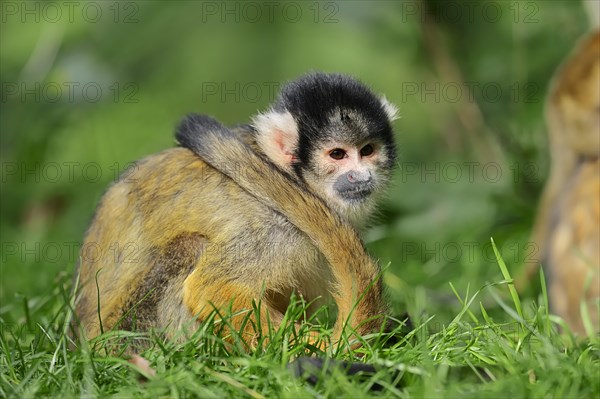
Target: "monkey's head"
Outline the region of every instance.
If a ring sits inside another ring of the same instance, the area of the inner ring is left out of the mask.
[[[580,41],[577,47],[573,53],[562,66],[552,87],[547,114],[549,125],[559,151],[563,152],[565,143],[579,155],[595,157],[600,156],[600,30],[597,30]]]
[[[373,209],[376,197],[386,185],[396,159],[396,153],[391,122],[397,118],[397,109],[383,97],[378,97],[363,84],[347,76],[336,74],[312,73],[289,83],[283,87],[277,101],[267,112],[257,115],[253,120],[257,143],[265,154],[280,167],[297,176],[307,184],[336,210],[356,225],[362,225]]]

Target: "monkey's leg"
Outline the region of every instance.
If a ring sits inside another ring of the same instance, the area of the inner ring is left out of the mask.
[[[219,330],[229,337],[228,341],[233,341],[238,332],[243,341],[251,346],[255,346],[256,342],[260,335],[268,332],[269,322],[277,328],[281,320],[274,311],[270,313],[266,303],[259,303],[261,296],[263,280],[257,275],[256,256],[251,256],[247,259],[240,256],[239,251],[235,244],[236,240],[232,238],[228,243],[212,242],[200,258],[196,266],[183,283],[183,302],[194,317],[200,322],[208,319],[214,311],[219,312],[214,319],[220,322]]]
[[[232,342],[237,334],[249,347],[255,347],[260,337],[267,343],[269,328],[276,330],[281,326],[289,300],[274,301],[272,296],[273,288],[269,286],[269,275],[278,267],[273,264],[273,253],[264,250],[264,242],[256,240],[256,247],[241,256],[238,250],[234,250],[235,245],[211,244],[202,255],[197,265],[183,283],[183,302],[191,313],[201,322],[209,318],[216,309],[219,313],[216,318],[221,320],[219,328]],[[319,333],[310,331],[301,338],[322,349],[327,344],[322,342]],[[297,321],[293,328],[298,332],[301,324]],[[271,265],[267,269],[260,265]],[[219,317],[231,314],[231,317]],[[287,259],[286,263],[294,261]]]
[[[235,341],[234,337],[239,336],[248,347],[256,347],[261,336],[264,344],[269,341],[268,335],[269,329],[276,330],[281,326],[283,319],[283,314],[272,307],[267,299],[260,292],[256,292],[249,286],[224,279],[215,280],[201,268],[197,268],[186,280],[184,284],[184,302],[200,323],[209,318],[214,311],[218,311],[220,316],[225,316],[231,314],[231,317],[217,318],[222,324],[218,330],[226,336],[229,341]],[[319,349],[324,349],[327,344],[315,330],[304,334],[302,340]],[[298,334],[301,326],[297,321],[293,327]]]
[[[207,320],[214,311],[219,313],[214,319],[221,324],[217,330],[223,332],[231,342],[238,332],[240,337],[246,343],[254,344],[260,331],[256,318],[249,312],[253,312],[253,296],[249,287],[222,279],[216,280],[206,276],[203,269],[196,269],[186,280],[184,284],[184,302],[195,317],[201,322]],[[261,324],[266,317],[264,313],[259,316]],[[230,313],[232,317],[224,317]]]

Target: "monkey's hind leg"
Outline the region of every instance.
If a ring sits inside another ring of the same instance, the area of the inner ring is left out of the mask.
[[[183,286],[183,303],[200,323],[212,317],[216,324],[215,332],[222,334],[226,341],[233,342],[241,340],[245,347],[255,347],[261,337],[268,334],[269,324],[276,329],[279,325],[281,318],[276,312],[270,312],[266,303],[261,302],[261,282],[251,275],[252,266],[244,265],[234,249],[229,246],[215,243],[210,245],[200,258],[195,268],[185,280]]]
[[[233,250],[219,250],[219,245],[211,244],[203,254],[196,267],[183,283],[183,303],[200,323],[210,319],[217,323],[213,332],[221,334],[229,342],[241,341],[245,349],[252,349],[269,342],[271,332],[277,331],[282,325],[287,307],[282,307],[281,303],[273,303],[269,294],[272,287],[264,286],[264,278],[256,270],[256,265],[269,264],[265,259],[261,259],[258,251],[253,252],[257,257],[245,257],[235,256]],[[322,349],[327,345],[316,331],[308,331],[299,338],[314,347]],[[291,321],[294,331],[294,336],[297,337],[301,327],[298,322]]]
[[[241,341],[245,347],[255,347],[258,340],[268,327],[266,321],[266,313],[260,308],[258,318],[253,312],[254,297],[248,287],[221,279],[214,279],[208,280],[201,269],[196,269],[186,280],[184,284],[184,302],[192,313],[201,323],[212,318],[216,324],[213,332],[222,334],[226,340],[230,342]]]

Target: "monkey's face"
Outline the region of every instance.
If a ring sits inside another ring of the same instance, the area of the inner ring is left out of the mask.
[[[308,155],[304,154],[300,157],[295,170],[310,187],[340,213],[356,225],[362,225],[372,212],[378,196],[387,185],[395,157],[395,150],[392,144],[384,140],[388,135],[373,134],[371,130],[374,126],[366,121],[358,114],[353,115],[344,111],[330,118],[330,123],[320,129],[322,137],[321,142],[307,144],[310,148]]]
[[[335,209],[354,224],[362,225],[371,213],[375,204],[377,196],[387,184],[389,172],[381,166],[386,163],[386,155],[381,144],[369,142],[359,146],[332,143],[317,150],[308,166],[303,171],[303,178],[309,186]]]

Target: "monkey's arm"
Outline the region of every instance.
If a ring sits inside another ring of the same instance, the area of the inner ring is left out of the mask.
[[[177,130],[176,137],[181,145],[190,149],[206,162],[232,179],[244,190],[252,195],[264,204],[284,216],[301,231],[305,233],[326,258],[331,267],[337,286],[333,294],[338,307],[338,317],[335,327],[334,334],[336,339],[340,338],[345,322],[361,334],[380,330],[381,320],[375,320],[376,316],[384,314],[387,310],[382,299],[382,283],[379,277],[379,267],[366,252],[355,230],[307,188],[246,145],[231,131],[210,117],[195,114],[191,114],[182,121]]]

